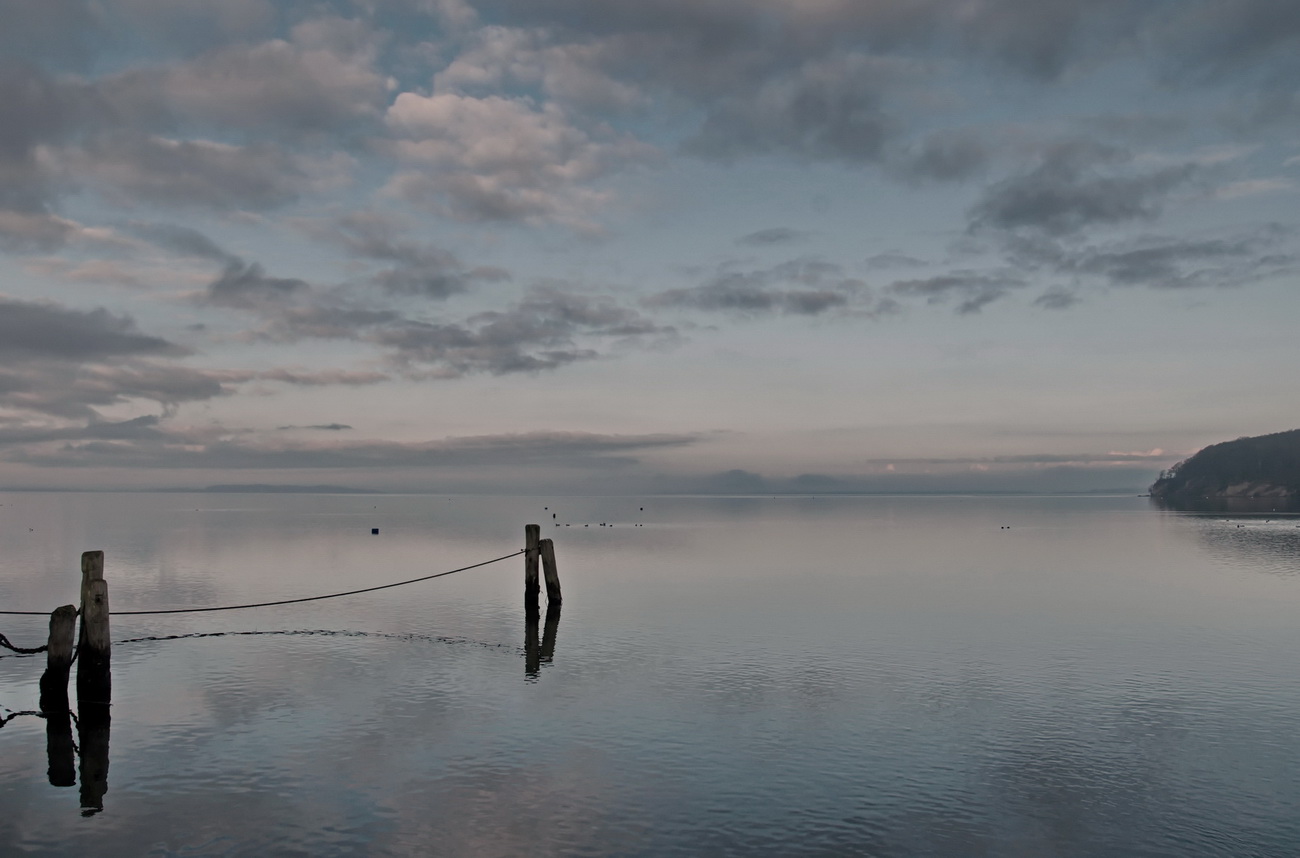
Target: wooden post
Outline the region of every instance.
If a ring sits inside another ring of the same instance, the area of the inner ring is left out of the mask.
[[[89,551],[82,554],[82,582],[81,635],[78,654],[77,686],[79,706],[87,702],[109,704],[111,696],[109,606],[107,586],[103,576],[104,559],[102,551]]]
[[[539,603],[540,590],[538,570],[539,554],[540,524],[527,524],[525,530],[526,541],[525,564],[525,605],[537,610]]]
[[[548,538],[540,541],[540,550],[547,591],[548,605],[560,605],[562,601],[560,585],[552,540]]]
[[[45,713],[65,712],[70,710],[67,691],[68,679],[73,657],[77,616],[77,608],[72,605],[65,605],[58,608],[51,614],[47,647],[47,667],[40,680],[40,710]]]
[[[81,635],[78,651],[77,690],[79,715],[78,726],[80,753],[80,801],[83,815],[91,815],[103,809],[103,797],[107,790],[111,689],[109,607],[107,583],[104,579],[104,556],[102,551],[83,552],[81,563],[83,576],[82,584]]]

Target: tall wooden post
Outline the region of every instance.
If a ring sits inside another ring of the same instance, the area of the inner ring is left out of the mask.
[[[547,591],[548,605],[560,605],[562,601],[560,585],[554,550],[553,541],[548,538],[540,541],[540,553]]]
[[[89,551],[82,554],[82,586],[81,637],[78,653],[77,686],[79,704],[86,702],[109,704],[111,697],[109,605],[107,586],[103,576],[104,558],[102,551]]]
[[[525,606],[537,610],[539,604],[540,590],[538,569],[539,565],[539,554],[540,524],[527,524],[525,528],[526,539],[525,546]]]
[[[81,563],[83,576],[82,584],[81,635],[78,651],[77,688],[79,717],[78,726],[80,753],[80,801],[83,815],[90,815],[103,809],[103,797],[107,790],[111,691],[109,606],[107,585],[104,579],[104,556],[102,551],[83,552]]]
[[[72,605],[65,605],[58,608],[51,614],[47,647],[47,667],[40,680],[40,710],[45,713],[65,712],[69,710],[67,687],[73,656],[78,609]]]

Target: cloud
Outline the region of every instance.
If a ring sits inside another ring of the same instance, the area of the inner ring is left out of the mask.
[[[882,157],[886,143],[898,132],[896,121],[885,112],[884,92],[896,76],[896,64],[859,54],[852,54],[809,61],[793,73],[761,80],[754,89],[714,100],[699,131],[683,145],[686,152],[708,158],[730,160],[743,155],[783,154],[812,159],[825,159],[859,163],[877,161]]]
[[[99,89],[120,116],[161,125],[187,124],[229,135],[233,131],[250,132],[262,138],[269,134],[303,135],[342,130],[363,121],[379,119],[388,99],[388,80],[373,67],[377,57],[376,37],[363,21],[316,17],[293,26],[289,40],[274,39],[254,44],[238,42],[201,54],[188,61],[130,70],[100,80]]]
[[[246,263],[236,258],[229,262],[219,277],[208,286],[206,300],[213,304],[230,307],[253,308],[269,303],[282,302],[310,288],[305,281],[294,278],[277,278],[267,276],[259,263]]]
[[[611,435],[572,432],[535,432],[519,434],[472,436],[417,443],[373,441],[360,442],[278,443],[217,439],[206,444],[92,441],[66,444],[51,453],[38,450],[12,450],[1,455],[8,461],[63,467],[107,466],[112,467],[257,469],[299,469],[469,467],[550,464],[589,468],[630,465],[637,461],[629,455],[640,451],[682,447],[696,443],[701,437],[690,434]]]
[[[987,166],[992,157],[988,143],[978,134],[968,130],[950,129],[929,134],[919,143],[907,148],[902,156],[895,159],[897,168],[907,178],[941,181],[960,181],[978,174]]]
[[[618,341],[652,336],[674,337],[674,329],[657,325],[636,312],[622,307],[609,298],[568,293],[554,288],[536,288],[512,309],[476,314],[463,323],[441,323],[407,320],[375,328],[364,336],[367,341],[384,346],[401,366],[432,366],[435,377],[457,377],[478,372],[499,375],[557,369],[570,363],[596,359],[604,354],[595,344],[613,339]]]
[[[1070,290],[1057,288],[1050,289],[1034,300],[1034,305],[1043,309],[1052,310],[1061,310],[1066,309],[1080,302],[1076,293]]]
[[[654,151],[648,146],[603,126],[587,131],[575,125],[565,111],[553,103],[538,105],[526,98],[510,98],[494,95],[479,99],[447,92],[425,96],[406,91],[398,96],[385,117],[388,128],[396,137],[391,150],[406,169],[396,174],[388,189],[408,201],[428,205],[464,220],[554,222],[580,227],[589,227],[588,214],[606,202],[609,195],[588,186],[616,167],[647,161]]]
[[[1179,238],[1145,235],[1113,242],[1086,245],[1066,244],[1044,237],[1019,238],[1006,243],[1011,262],[1024,267],[1043,268],[1060,274],[1097,278],[1113,286],[1142,286],[1165,289],[1218,288],[1238,286],[1294,271],[1300,266],[1300,256],[1278,246],[1294,236],[1292,231],[1277,225],[1268,225],[1247,233],[1225,236]]]
[[[136,222],[128,225],[128,229],[136,235],[163,249],[185,256],[227,264],[238,258],[219,246],[207,236],[192,228],[172,223],[146,223]]]
[[[163,205],[228,210],[236,209],[265,210],[281,206],[307,194],[343,183],[354,162],[342,153],[320,156],[290,151],[272,144],[260,142],[244,146],[209,140],[180,139],[122,131],[100,135],[79,146],[46,149],[42,153],[46,171],[69,174],[102,187],[116,202],[135,205],[142,201]]]
[[[187,350],[164,339],[137,333],[134,321],[128,317],[114,315],[103,309],[87,311],[69,309],[53,303],[29,302],[0,297],[0,357],[9,360],[47,359],[79,362],[145,355],[184,355]]]
[[[808,232],[781,227],[761,230],[744,235],[736,240],[736,244],[758,247],[762,247],[801,242],[810,236]]]
[[[797,259],[765,269],[738,271],[725,266],[700,286],[666,290],[646,298],[645,305],[658,308],[684,308],[752,315],[775,313],[810,316],[847,308],[854,303],[870,296],[863,281],[846,276],[839,266],[813,259]]]
[[[353,429],[351,425],[337,423],[308,425],[304,426],[289,425],[276,427],[278,431],[299,430],[304,429],[308,430],[331,431],[344,431]]]
[[[991,185],[969,212],[970,229],[1031,230],[1053,235],[1075,234],[1092,225],[1111,225],[1133,220],[1156,218],[1168,194],[1194,177],[1197,168],[1191,163],[1152,170],[1117,172],[1116,165],[1130,159],[1126,152],[1088,140],[1075,140],[1049,147],[1034,170]]]
[[[332,238],[349,252],[357,257],[393,263],[371,276],[371,281],[389,294],[416,295],[438,299],[470,291],[477,285],[510,280],[509,272],[494,266],[466,268],[454,254],[433,244],[413,242],[400,237],[400,230],[392,219],[369,212],[359,212],[341,216],[331,227],[314,229],[318,236]]]
[[[940,304],[956,300],[956,313],[963,315],[978,313],[987,305],[1026,285],[1017,275],[960,271],[928,278],[898,281],[889,286],[889,291],[898,296],[923,298],[930,304]]]

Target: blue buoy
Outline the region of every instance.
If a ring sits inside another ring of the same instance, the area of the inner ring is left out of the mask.
[[[378,535],[380,531],[379,528],[376,527],[371,529],[372,536],[373,535]]]

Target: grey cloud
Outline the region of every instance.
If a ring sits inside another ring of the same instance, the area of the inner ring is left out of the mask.
[[[1060,310],[1069,308],[1079,302],[1079,298],[1075,292],[1063,289],[1050,289],[1034,300],[1034,305],[1044,309],[1053,310]]]
[[[205,235],[194,229],[177,224],[159,223],[133,223],[128,225],[128,229],[138,236],[164,249],[186,256],[216,261],[226,265],[237,259],[233,255],[219,246]]]
[[[307,20],[293,28],[291,40],[274,39],[254,44],[238,43],[227,45],[185,61],[163,66],[129,70],[99,81],[98,88],[120,116],[161,125],[189,124],[228,132],[235,130],[255,133],[260,137],[277,133],[300,134],[336,131],[362,120],[378,119],[387,98],[386,79],[374,69],[374,37],[363,22],[329,18]]]
[[[568,432],[537,432],[525,434],[463,437],[423,443],[365,442],[270,446],[218,441],[204,445],[93,442],[66,445],[53,454],[36,451],[12,451],[3,457],[8,460],[63,467],[99,466],[174,468],[237,468],[242,469],[476,467],[486,465],[553,463],[587,467],[611,464],[630,464],[636,461],[627,455],[639,451],[686,446],[697,442],[700,436],[687,434],[618,435]]]
[[[1168,289],[1231,287],[1294,271],[1300,266],[1300,255],[1278,247],[1293,235],[1290,230],[1271,224],[1248,233],[1224,237],[1178,238],[1143,236],[1119,242],[1080,246],[1058,242],[1046,237],[1018,237],[1007,242],[1007,254],[1020,266],[1043,268],[1064,275],[1094,277],[1114,286],[1143,286]]]
[[[991,157],[989,147],[980,135],[973,132],[961,130],[947,130],[930,134],[919,143],[907,150],[899,160],[897,167],[906,177],[940,181],[957,181],[967,179],[981,172],[987,165]]]
[[[114,315],[103,309],[85,311],[68,309],[52,303],[34,303],[0,297],[0,355],[8,360],[47,359],[73,361],[88,361],[145,355],[179,355],[187,353],[185,349],[164,339],[137,333],[134,321],[128,317]]]
[[[49,168],[37,156],[38,147],[61,143],[100,118],[100,106],[86,87],[64,80],[54,78],[32,65],[6,58],[0,61],[0,246],[12,249],[47,249],[59,246],[74,231],[70,222],[57,217],[50,206],[57,192]]]
[[[1025,174],[1004,180],[989,187],[969,213],[971,229],[991,228],[1008,230],[1025,229],[1056,235],[1074,233],[1094,224],[1114,224],[1137,219],[1151,219],[1159,214],[1169,193],[1192,178],[1197,168],[1192,163],[1143,172],[1119,172],[1114,168],[1128,158],[1125,152],[1084,140],[1064,143],[1048,150],[1037,167]],[[1100,172],[1104,166],[1110,173]]]
[[[1300,7],[1289,0],[1220,0],[1216,2],[1185,3],[1180,14],[1169,16],[1156,27],[1152,43],[1162,48],[1181,74],[1202,78],[1220,76],[1239,67],[1257,71],[1271,54],[1281,56],[1292,69],[1296,64],[1295,50],[1300,41]]]
[[[137,418],[118,422],[92,420],[84,425],[57,427],[31,426],[0,426],[0,445],[30,444],[61,441],[110,440],[114,441],[131,440],[161,440],[168,437],[166,433],[158,429],[160,418],[154,415],[146,415]]]
[[[806,232],[789,228],[780,227],[761,230],[744,235],[736,240],[737,244],[760,247],[793,243],[805,240],[810,234]]]
[[[129,27],[133,33],[145,35],[156,42],[171,48],[180,46],[192,51],[238,39],[247,39],[270,32],[278,17],[275,5],[267,0],[224,0],[216,4],[204,0],[110,0],[105,4],[122,26]]]
[[[394,224],[382,217],[364,214],[352,214],[339,218],[333,229],[322,231],[324,236],[336,238],[349,252],[359,257],[394,263],[373,276],[373,282],[389,293],[418,295],[438,299],[469,291],[478,284],[510,280],[509,272],[497,267],[466,268],[454,254],[435,245],[402,240]]]
[[[1016,276],[973,272],[957,272],[930,278],[898,281],[889,286],[891,292],[900,296],[924,298],[930,304],[946,303],[953,300],[957,302],[956,313],[963,315],[978,313],[985,306],[1003,297],[1013,290],[1024,286],[1025,282]]]
[[[926,263],[922,260],[898,251],[888,251],[868,257],[865,261],[870,268],[911,268],[924,266]]]
[[[123,132],[99,136],[81,145],[51,152],[53,165],[67,173],[97,183],[118,199],[132,203],[140,200],[167,205],[225,210],[236,209],[264,210],[284,205],[323,182],[333,180],[347,165],[337,159],[317,159],[265,143],[240,146],[203,140],[181,140]]]
[[[811,259],[799,259],[768,268],[748,271],[721,270],[701,286],[666,290],[650,297],[645,302],[647,306],[665,308],[690,308],[708,311],[723,311],[751,315],[776,312],[799,315],[816,315],[838,308],[847,308],[850,303],[868,294],[865,285],[859,280],[845,276],[839,266]]]
[[[389,380],[389,376],[383,373],[367,371],[328,370],[308,372],[285,369],[275,369],[248,374],[249,378],[264,381],[273,381],[298,386],[314,387],[319,386],[365,386]]]
[[[220,276],[209,285],[206,295],[207,300],[214,304],[231,307],[250,308],[269,302],[281,302],[309,288],[305,281],[294,278],[277,278],[267,276],[259,263],[246,263],[236,258],[228,263]]]
[[[437,376],[452,377],[481,372],[497,375],[555,369],[574,362],[598,359],[603,353],[586,341],[674,335],[673,329],[657,326],[636,312],[619,306],[609,298],[572,294],[553,289],[538,289],[509,311],[480,313],[463,323],[437,323],[409,320],[370,331],[365,339],[390,349],[395,360],[405,365],[430,365]]]
[[[103,41],[104,32],[95,8],[86,0],[40,0],[40,2],[8,2],[4,9],[4,26],[0,28],[0,56],[27,61],[57,68],[83,68],[92,60]]]
[[[811,60],[791,75],[768,77],[752,91],[724,97],[713,103],[698,133],[684,144],[685,151],[706,157],[727,160],[741,155],[778,154],[861,163],[879,160],[887,142],[897,133],[896,121],[885,111],[883,95],[891,81],[891,66],[864,55],[845,55],[829,59]]]
[[[243,379],[217,371],[205,371],[141,360],[120,360],[115,363],[87,366],[72,365],[53,361],[34,361],[8,372],[0,384],[0,403],[13,411],[38,413],[69,419],[98,420],[99,416],[95,409],[122,404],[135,400],[149,400],[169,408],[185,402],[206,400],[233,392],[230,383]]]

